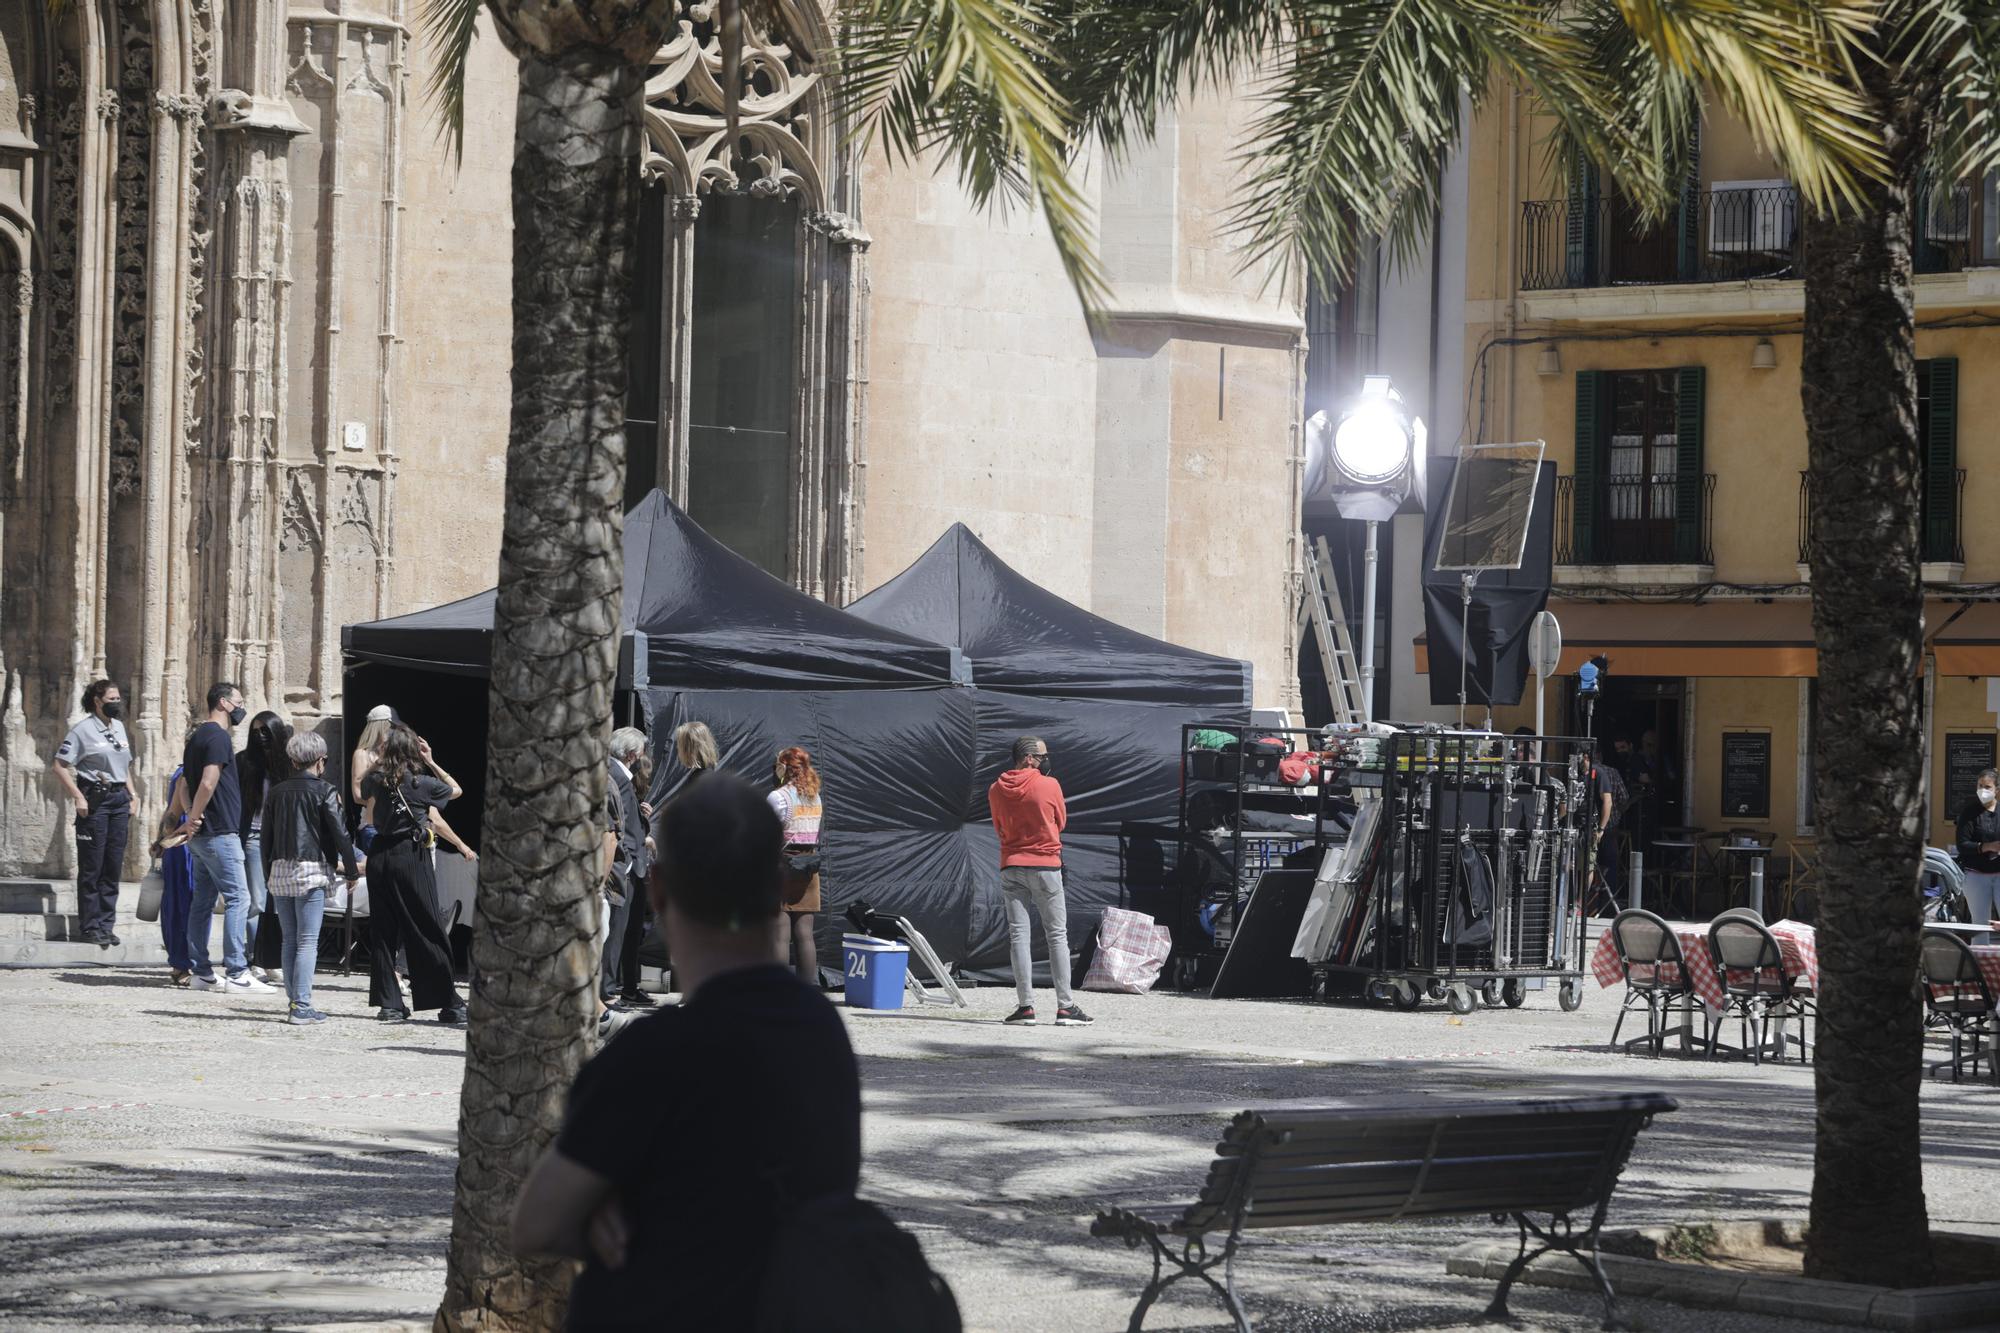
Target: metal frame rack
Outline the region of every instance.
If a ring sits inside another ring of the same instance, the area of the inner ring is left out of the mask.
[[[1520,1005],[1529,979],[1557,980],[1565,1011],[1581,1004],[1584,954],[1579,873],[1594,851],[1586,813],[1588,786],[1587,740],[1505,737],[1491,733],[1422,729],[1377,738],[1370,760],[1339,772],[1339,779],[1357,788],[1378,787],[1380,809],[1356,824],[1367,844],[1341,862],[1344,951],[1337,945],[1313,967],[1316,994],[1324,994],[1329,974],[1360,975],[1369,997],[1412,1010],[1426,997],[1447,1000],[1454,1012],[1469,1013],[1478,1003]],[[1482,913],[1459,888],[1466,873],[1489,879],[1488,905]],[[1508,749],[1524,741],[1533,758],[1513,760]]]
[[[1190,723],[1182,726],[1176,867],[1181,885],[1173,931],[1175,941],[1174,984],[1183,990],[1193,987],[1205,960],[1218,963],[1228,950],[1238,917],[1259,876],[1305,845],[1321,848],[1345,838],[1345,829],[1329,825],[1329,801],[1346,798],[1326,781],[1333,774],[1316,763],[1310,783],[1298,786],[1260,780],[1265,755],[1254,739],[1273,736],[1317,750],[1322,731],[1297,728],[1245,727],[1240,723]],[[1230,794],[1223,811],[1229,831],[1227,838],[1211,837],[1208,831],[1189,828],[1190,798],[1204,791]],[[1261,808],[1268,813],[1312,814],[1311,831],[1244,830],[1244,814]],[[1233,883],[1227,879],[1209,930],[1198,918],[1217,890],[1210,855],[1224,860]],[[1203,730],[1221,730],[1237,737],[1232,747],[1194,750],[1193,736]],[[1194,773],[1196,756],[1214,756],[1217,769],[1212,776]]]

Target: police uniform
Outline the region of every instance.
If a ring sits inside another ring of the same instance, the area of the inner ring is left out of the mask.
[[[131,810],[129,776],[131,749],[123,721],[102,719],[92,713],[75,723],[56,752],[57,760],[72,769],[78,786],[88,800],[88,811],[74,819],[78,861],[78,911],[80,930],[85,939],[114,934],[120,876],[126,847]]]

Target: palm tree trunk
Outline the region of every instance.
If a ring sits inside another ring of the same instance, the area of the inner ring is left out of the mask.
[[[549,1329],[562,1325],[571,1264],[518,1261],[507,1247],[510,1212],[530,1169],[556,1131],[596,1013],[598,866],[621,607],[626,360],[638,179],[636,107],[642,72],[601,50],[581,49],[551,60],[527,53],[521,59],[513,186],[513,392],[490,690],[487,792],[468,1045],[447,1290],[438,1329]]]
[[[1920,910],[1917,884],[1923,844],[1923,752],[1919,667],[1923,627],[1919,550],[1920,464],[1916,415],[1910,189],[1870,183],[1861,204],[1809,222],[1805,250],[1805,312],[1802,384],[1817,535],[1810,567],[1819,676],[1814,765],[1823,880],[1817,935],[1821,983],[1816,1058],[1817,1135],[1806,1274],[1820,1278],[1898,1287],[1926,1284],[1931,1268],[1920,1154],[1921,1010],[1916,986]]]

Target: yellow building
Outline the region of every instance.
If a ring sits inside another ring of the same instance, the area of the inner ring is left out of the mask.
[[[1559,472],[1553,610],[1565,629],[1564,674],[1549,681],[1549,729],[1578,726],[1572,672],[1585,657],[1603,652],[1611,664],[1593,728],[1600,738],[1656,741],[1654,824],[1752,830],[1785,843],[1813,836],[1810,743],[1815,664],[1806,553],[1810,541],[1799,369],[1804,304],[1797,195],[1740,126],[1715,113],[1702,121],[1698,169],[1672,219],[1646,231],[1610,184],[1552,178],[1545,155],[1553,125],[1524,97],[1497,98],[1474,127],[1466,149],[1465,442],[1545,441]],[[2000,317],[2000,205],[1991,179],[1925,197],[1917,221],[1917,344],[1925,467],[1926,688],[1933,843],[1949,841],[1951,816],[1993,754],[2000,707],[2000,605],[2000,528],[1982,520],[2000,505],[2000,459],[1992,426],[2000,414]],[[1532,677],[1528,704],[1497,719],[1504,728],[1532,720]]]

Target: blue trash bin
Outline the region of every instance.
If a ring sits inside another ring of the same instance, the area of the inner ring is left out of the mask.
[[[906,944],[863,935],[844,934],[843,945],[846,1003],[851,1007],[884,1010],[900,1009],[903,1005],[909,950]]]

